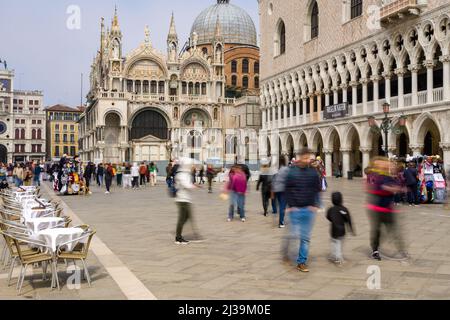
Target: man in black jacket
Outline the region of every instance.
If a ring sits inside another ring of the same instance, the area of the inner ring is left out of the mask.
[[[291,168],[286,180],[286,198],[289,209],[291,224],[291,235],[300,237],[300,242],[299,255],[297,261],[297,269],[302,272],[309,272],[306,264],[308,260],[310,239],[312,230],[319,205],[319,194],[321,191],[321,181],[316,169],[311,167],[312,157],[312,152],[305,148],[299,155],[299,160],[296,165]],[[284,259],[287,260],[289,241],[285,241],[284,248]]]
[[[346,225],[348,225],[351,232],[355,235],[349,210],[343,206],[343,197],[340,192],[336,192],[332,194],[332,199],[333,207],[330,208],[327,213],[327,218],[331,223],[331,255],[330,259],[338,265],[342,264],[344,260],[343,258],[342,243],[344,238],[346,234]]]
[[[408,201],[410,206],[417,205],[419,204],[418,197],[418,173],[413,162],[410,162],[404,172],[405,183],[407,187],[407,193]]]

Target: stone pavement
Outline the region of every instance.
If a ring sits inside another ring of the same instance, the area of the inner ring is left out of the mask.
[[[261,213],[261,200],[253,185],[247,200],[247,222],[226,222],[228,204],[220,200],[218,196],[221,186],[217,185],[215,194],[209,195],[206,188],[194,192],[194,215],[199,229],[207,241],[203,243],[192,243],[187,246],[177,246],[173,243],[177,214],[176,207],[163,185],[138,191],[114,189],[111,195],[105,195],[102,189],[93,188],[93,196],[61,197],[82,221],[97,228],[97,236],[147,288],[157,299],[433,299],[450,299],[450,211],[445,211],[441,205],[422,206],[417,208],[402,207],[401,224],[411,258],[410,262],[384,261],[378,262],[369,259],[369,223],[364,209],[365,197],[363,181],[330,180],[330,189],[324,197],[327,207],[331,191],[343,191],[346,206],[351,210],[357,233],[357,237],[347,236],[344,252],[347,261],[344,267],[338,268],[327,261],[329,250],[329,225],[323,214],[318,214],[311,243],[310,274],[301,274],[295,268],[295,250],[292,265],[282,264],[280,257],[280,247],[283,237],[288,234],[288,229],[279,229],[275,217],[264,217]],[[89,289],[84,283],[81,291],[71,291],[64,287],[61,293],[51,293],[44,282],[36,291],[28,285],[29,290],[27,296],[31,298],[97,299],[128,298],[93,254],[88,264],[92,267],[93,287]],[[381,268],[381,290],[369,290],[367,286],[367,268],[374,265]],[[0,297],[15,297],[14,289],[7,292],[4,286],[0,286]],[[188,224],[186,235],[193,232]],[[34,286],[40,285],[41,281],[33,281]],[[383,245],[390,249],[388,241]]]

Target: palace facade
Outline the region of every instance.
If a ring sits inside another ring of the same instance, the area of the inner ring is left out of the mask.
[[[344,173],[364,169],[372,156],[383,154],[386,144],[391,156],[421,155],[441,155],[448,170],[450,165],[450,122],[450,3],[446,0],[350,0],[338,1],[316,0],[260,0],[262,81],[261,90],[263,131],[268,137],[261,146],[262,153],[270,156],[291,155],[306,145],[324,158],[328,175],[332,175],[338,166],[342,164]],[[392,125],[387,141],[384,136],[369,126],[369,117],[374,117],[375,123],[379,125],[384,117],[382,105],[389,102]],[[341,114],[334,112],[339,109],[344,110]]]

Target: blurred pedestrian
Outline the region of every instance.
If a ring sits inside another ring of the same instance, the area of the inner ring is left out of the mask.
[[[341,192],[336,192],[332,194],[332,201],[333,207],[330,208],[327,213],[327,218],[331,223],[331,251],[330,260],[338,265],[342,265],[344,261],[343,252],[343,241],[345,237],[346,233],[346,226],[348,226],[353,235],[355,235],[349,210],[343,205],[343,196]]]
[[[157,182],[158,169],[156,165],[152,162],[151,161],[149,169],[150,179],[151,186],[156,186]]]
[[[105,194],[109,194],[111,193],[110,190],[114,176],[114,170],[110,162],[106,165],[105,176],[105,180],[106,190]]]
[[[410,206],[416,206],[419,204],[418,195],[418,172],[415,166],[414,162],[409,162],[407,167],[404,172],[405,183],[407,188],[407,196],[408,202]]]
[[[289,168],[286,164],[286,160],[283,156],[280,160],[280,168],[277,174],[275,174],[273,178],[272,189],[272,198],[276,206],[278,206],[279,218],[279,228],[285,228],[285,212],[286,208],[285,187],[286,179],[289,172]]]
[[[299,160],[295,166],[290,169],[286,179],[286,197],[289,208],[291,231],[291,238],[296,237],[300,239],[300,244],[297,262],[297,269],[302,272],[309,272],[307,265],[311,235],[316,215],[318,209],[317,196],[321,189],[320,179],[315,169],[311,168],[311,158],[312,152],[308,149],[303,149],[299,155]],[[284,261],[289,261],[288,255],[290,240],[288,237],[284,242],[282,252]]]
[[[97,183],[99,187],[103,185],[104,171],[104,169],[103,164],[99,163],[97,167],[96,177]]]
[[[132,188],[135,190],[139,188],[139,184],[140,170],[139,165],[138,167],[137,163],[134,163],[132,167],[131,168],[132,184]]]
[[[391,163],[388,158],[378,157],[373,160],[372,170],[373,172],[373,184],[369,185],[369,193],[368,212],[371,225],[371,243],[372,253],[371,257],[376,260],[381,260],[381,256],[379,250],[381,234],[381,226],[384,225],[389,233],[393,236],[398,250],[397,257],[392,257],[403,260],[408,257],[397,226],[397,213],[394,209],[394,197],[395,193],[400,192],[401,188],[397,185],[395,180],[391,175]]]
[[[227,189],[230,195],[230,206],[228,216],[228,222],[231,222],[234,218],[234,208],[237,207],[240,218],[242,222],[246,222],[245,207],[245,198],[247,190],[247,182],[245,174],[240,166],[233,166],[233,175],[230,175],[230,180],[228,184]]]
[[[266,158],[261,161],[261,171],[260,176],[258,180],[256,189],[257,191],[261,190],[262,203],[264,212],[264,216],[268,217],[268,210],[269,202],[271,199],[272,184],[273,174],[272,170],[270,169],[269,162]],[[277,209],[275,205],[275,201],[272,200],[272,213],[275,214],[277,213]]]
[[[148,169],[144,162],[142,162],[139,168],[140,184],[141,188],[142,186],[146,186],[146,179],[148,171]]]
[[[207,167],[207,172],[206,172],[208,184],[208,192],[211,193],[213,192],[212,186],[213,182],[214,177],[215,179],[216,173],[216,172],[212,164],[209,164]]]

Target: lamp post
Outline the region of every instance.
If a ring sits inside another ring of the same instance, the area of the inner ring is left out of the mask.
[[[370,128],[371,128],[372,132],[379,133],[381,132],[384,133],[385,141],[385,146],[384,151],[386,156],[388,156],[388,133],[392,130],[396,135],[400,135],[403,131],[406,124],[406,117],[401,115],[399,122],[399,126],[397,127],[393,126],[391,118],[389,118],[390,110],[390,104],[386,102],[383,105],[383,109],[384,117],[379,128],[374,117],[372,116],[368,118]]]

